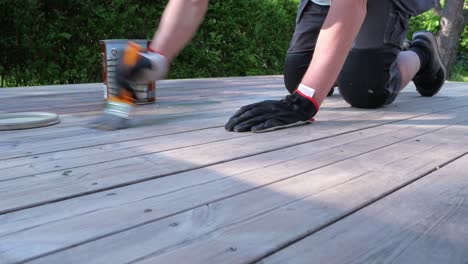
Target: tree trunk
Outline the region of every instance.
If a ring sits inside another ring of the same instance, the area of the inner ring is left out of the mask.
[[[454,65],[457,59],[457,54],[460,43],[460,37],[466,24],[468,17],[465,17],[466,9],[464,13],[464,0],[445,0],[445,4],[444,7],[439,6],[435,9],[440,16],[440,29],[437,35],[437,39],[443,62],[446,66],[448,75],[449,77],[451,73]]]

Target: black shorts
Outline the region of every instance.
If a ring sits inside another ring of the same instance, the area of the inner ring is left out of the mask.
[[[401,88],[401,80],[400,73],[396,64],[396,59],[408,29],[409,13],[402,10],[391,0],[368,0],[366,18],[356,38],[338,79],[339,90],[344,99],[352,106],[366,108],[376,108],[393,102]],[[318,35],[328,13],[329,7],[317,5],[308,0],[302,0],[301,5],[297,18],[295,31],[288,50],[284,68],[285,85],[292,93],[298,86],[309,65],[313,55]]]

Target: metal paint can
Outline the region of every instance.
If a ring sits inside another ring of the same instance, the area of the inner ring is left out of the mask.
[[[115,72],[122,53],[128,42],[130,41],[134,42],[143,47],[149,47],[150,41],[146,40],[140,40],[113,39],[113,40],[100,40],[103,70],[102,72],[105,89],[104,96],[107,99],[111,95],[116,96],[118,90],[114,81]],[[137,83],[133,84],[137,97],[136,104],[145,104],[154,103],[156,100],[156,87],[155,82],[149,82],[147,83]]]

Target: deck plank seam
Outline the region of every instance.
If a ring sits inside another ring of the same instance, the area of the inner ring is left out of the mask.
[[[341,216],[331,220],[329,222],[319,226],[311,230],[302,236],[298,237],[298,238],[287,242],[282,246],[268,253],[253,260],[248,264],[262,264],[262,260],[269,257],[278,252],[285,249],[290,246],[318,232],[327,228],[348,217],[373,204],[414,183],[442,168],[468,155],[468,151],[461,154],[433,168],[409,181],[402,184],[388,191],[383,193],[374,199],[372,199]]]
[[[468,105],[461,106],[425,114],[420,115],[398,120],[390,121],[387,123],[378,124],[371,126],[352,130],[314,139],[287,145],[277,148],[258,152],[247,155],[232,158],[197,166],[191,168],[163,174],[159,175],[131,181],[110,186],[103,188],[98,188],[90,191],[50,200],[46,202],[39,202],[35,204],[34,203],[27,206],[23,206],[6,210],[0,211],[0,215],[31,208],[37,207],[45,204],[54,203],[75,198],[100,192],[108,191],[114,189],[132,185],[138,183],[154,180],[159,178],[166,177],[173,175],[192,171],[220,164],[237,160],[284,149],[300,145],[314,142],[335,137],[366,130],[386,125],[400,122],[436,113],[467,107]]]
[[[149,224],[189,211],[202,206],[208,206],[213,203],[217,202],[245,193],[279,182],[295,177],[299,175],[325,167],[336,163],[367,154],[374,151],[406,141],[443,129],[441,128],[436,130],[408,138],[380,147],[342,159],[342,160],[325,165],[303,172],[294,174],[294,175],[275,181],[254,187],[251,189],[247,190],[208,202],[169,214],[162,217],[155,218],[124,229],[118,230],[89,239],[74,244],[63,248],[45,253],[31,258],[24,261],[24,263],[38,259],[85,244],[111,236],[133,229]],[[468,152],[466,152],[446,162],[408,182],[407,184],[403,184],[389,191],[382,194],[375,199],[371,200],[371,201],[344,215],[332,220],[333,223],[321,225],[310,234],[312,234],[344,218],[373,203],[410,184],[447,165],[468,154]],[[239,223],[234,223],[217,229],[223,229]],[[326,188],[328,190],[345,183],[339,183],[339,184]],[[296,240],[288,245],[292,244],[308,236],[307,235]],[[275,251],[258,259],[262,259],[276,252]],[[353,177],[355,179],[363,176],[363,174]],[[249,220],[243,219],[238,222],[244,222]],[[456,125],[454,124],[443,127],[445,128]],[[305,198],[303,197],[293,200],[301,200]],[[326,191],[327,190],[322,190],[318,193]],[[266,213],[267,212],[263,212],[258,215]],[[309,196],[317,195],[317,193],[314,194]],[[349,182],[350,180],[345,181]]]

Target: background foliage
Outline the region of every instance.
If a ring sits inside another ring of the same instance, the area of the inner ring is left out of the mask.
[[[151,38],[160,16],[167,1],[156,0],[23,0],[0,0],[0,86],[13,86],[91,82],[101,82],[101,64],[99,40],[106,39]],[[255,75],[264,74],[280,74],[286,50],[293,32],[298,0],[211,0],[207,18],[194,40],[174,62],[170,78],[182,78]],[[437,17],[428,13],[412,21],[413,29],[427,29],[436,31],[438,27]],[[468,33],[466,29],[463,37],[457,74],[463,74],[468,56]]]
[[[133,0],[50,0],[46,1],[34,0],[1,0],[0,5],[0,24],[2,28],[0,42],[0,78],[5,86],[90,82],[101,81],[101,69],[99,39],[151,39],[160,16],[167,1]],[[170,77],[175,78],[254,75],[259,74],[276,74],[281,72],[284,56],[294,28],[294,20],[297,7],[297,0],[224,0],[211,2],[206,20],[193,42],[187,47],[173,65]]]

